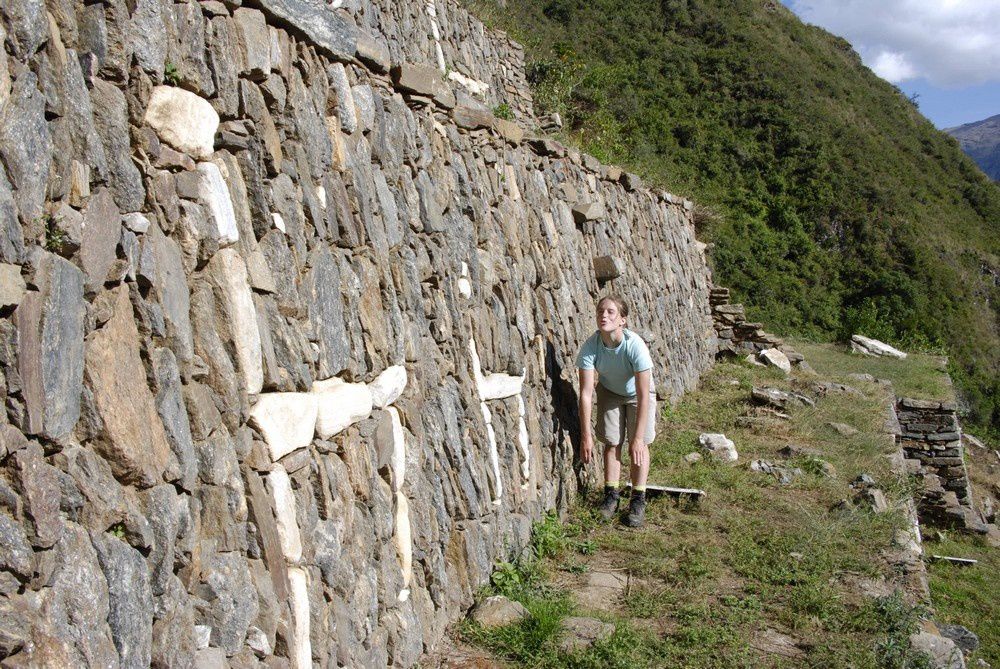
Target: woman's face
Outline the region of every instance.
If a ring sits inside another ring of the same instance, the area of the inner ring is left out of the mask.
[[[610,334],[620,329],[625,326],[625,319],[621,314],[615,301],[611,300],[604,300],[598,306],[596,312],[596,320],[599,331]]]

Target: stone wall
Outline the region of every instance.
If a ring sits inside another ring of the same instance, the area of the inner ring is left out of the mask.
[[[77,4],[68,0],[1,5],[3,57],[0,58],[0,657],[12,665],[203,666],[411,666],[470,602],[494,564],[527,541],[532,521],[573,498],[574,355],[593,328],[593,301],[604,290],[620,291],[634,306],[632,326],[649,337],[662,396],[692,388],[714,355],[706,263],[694,236],[689,204],[548,140],[522,140],[523,127],[492,118],[488,102],[467,96],[438,67],[402,62],[419,51],[395,42],[422,31],[402,5],[384,9],[395,14],[400,31],[389,36],[358,31],[376,25],[374,7],[329,9],[305,2],[263,0],[255,9],[237,3],[140,0]],[[507,81],[524,81],[516,51],[451,5],[441,32],[444,52],[471,67],[515,54]],[[485,36],[462,44],[447,41],[479,32]]]
[[[921,476],[923,482],[918,508],[922,522],[942,527],[953,527],[986,533],[989,529],[974,509],[971,487],[965,462],[956,403],[899,398],[896,407],[896,415],[900,424],[899,442],[907,459],[914,461],[913,470]]]
[[[715,333],[718,343],[716,356],[720,358],[725,357],[742,357],[748,355],[754,355],[771,348],[776,348],[786,355],[792,364],[800,364],[804,357],[778,337],[765,331],[762,323],[747,321],[744,305],[730,303],[730,289],[723,287],[712,287],[710,293],[710,303]]]

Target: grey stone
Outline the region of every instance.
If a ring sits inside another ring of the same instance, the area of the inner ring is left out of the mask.
[[[190,296],[185,276],[181,251],[173,240],[166,237],[157,226],[152,226],[143,238],[140,265],[140,277],[144,277],[152,286],[158,302],[162,308],[166,325],[168,344],[182,363],[190,361],[193,354],[193,337],[190,319]]]
[[[209,619],[212,623],[212,642],[229,653],[236,653],[243,645],[247,631],[258,612],[257,596],[245,558],[235,553],[223,553],[215,555],[206,567],[204,582],[211,605]]]
[[[643,185],[641,178],[632,173],[623,173],[620,179],[620,181],[627,191],[633,192],[639,190]]]
[[[0,8],[13,54],[20,60],[26,61],[35,53],[48,37],[48,25],[45,4],[40,2],[19,2],[17,3],[6,3]]]
[[[738,458],[738,454],[733,441],[727,438],[724,434],[714,433],[704,433],[699,436],[698,441],[699,445],[708,452],[715,459],[722,462],[735,462]]]
[[[60,92],[62,96],[62,112],[60,120],[64,123],[69,142],[68,151],[57,151],[53,157],[55,170],[65,180],[65,184],[72,193],[72,176],[74,159],[82,161],[103,178],[107,176],[108,170],[107,156],[95,124],[95,117],[90,94],[86,85],[77,52],[73,49],[65,50],[65,57],[57,76],[61,78]]]
[[[456,103],[455,96],[446,82],[442,79],[440,71],[432,65],[403,63],[392,67],[391,75],[396,88],[404,92],[413,94],[433,99],[438,105],[447,109],[453,108]]]
[[[338,61],[349,61],[357,51],[358,35],[358,28],[348,13],[343,10],[332,9],[323,0],[262,0],[261,5],[265,13],[283,22],[289,22],[305,33],[311,43]]]
[[[18,305],[26,292],[26,285],[24,280],[21,275],[20,267],[16,265],[4,264],[0,264],[0,308],[3,308]]]
[[[942,625],[938,627],[941,635],[952,640],[963,652],[968,653],[974,652],[979,649],[980,645],[979,637],[971,630],[961,625]]]
[[[600,281],[607,281],[617,278],[623,274],[625,270],[624,264],[620,259],[613,256],[602,256],[593,258],[593,265],[596,278]]]
[[[337,265],[326,247],[321,247],[311,257],[310,263],[312,268],[306,276],[303,286],[304,299],[307,303],[309,318],[315,330],[317,343],[319,347],[319,362],[318,371],[320,379],[338,375],[348,364],[350,356],[350,347],[345,326],[345,318],[340,275]]]
[[[34,553],[21,525],[4,512],[0,511],[0,568],[14,573],[24,580],[30,579],[34,569]]]
[[[271,66],[270,40],[264,15],[257,10],[241,7],[234,11],[233,18],[238,28],[240,40],[240,45],[244,58],[244,66],[243,73],[255,80],[264,80],[270,74]]]
[[[843,423],[835,422],[831,422],[827,424],[841,436],[848,437],[852,436],[858,433],[858,430],[852,426]]]
[[[141,68],[151,75],[158,81],[163,78],[167,51],[168,31],[164,29],[163,4],[160,0],[136,0],[131,16],[131,31],[133,35],[141,35],[142,39],[134,40],[133,48],[136,61]]]
[[[109,601],[108,621],[115,646],[118,651],[122,667],[148,667],[151,660],[153,613],[153,602],[147,567],[143,556],[133,548],[115,537],[105,534],[95,534],[91,538],[108,585]]]
[[[380,74],[388,73],[391,63],[389,50],[383,42],[361,31],[357,34],[356,55],[359,60],[366,65],[373,71]]]
[[[62,628],[67,643],[68,663],[74,666],[118,666],[119,660],[108,623],[110,609],[107,581],[88,533],[78,525],[67,523],[66,531],[53,549],[54,567],[46,583],[51,599],[46,608],[46,624],[50,626],[49,635]]]
[[[9,99],[0,112],[0,158],[7,169],[14,190],[13,196],[22,224],[26,226],[42,216],[52,155],[52,142],[45,118],[45,98],[37,86],[37,76],[26,70],[14,83]]]
[[[485,599],[474,608],[471,614],[472,619],[482,627],[489,629],[515,624],[531,615],[524,606],[518,602],[512,601],[501,595],[495,595]]]
[[[87,278],[87,291],[96,291],[104,285],[109,270],[116,259],[116,252],[121,233],[121,217],[110,190],[102,188],[95,193],[84,210],[82,242],[80,249],[80,260]]]
[[[929,666],[933,669],[965,669],[966,665],[960,648],[951,639],[925,631],[912,634],[909,638],[910,645],[915,651],[926,654],[929,661]]]
[[[61,486],[58,470],[44,461],[41,446],[33,444],[11,456],[14,488],[20,496],[27,522],[28,537],[33,546],[41,548],[48,548],[54,545],[62,535],[64,527],[60,512]]]
[[[163,423],[167,439],[180,467],[180,476],[179,483],[185,490],[192,491],[197,477],[197,463],[188,416],[185,406],[179,369],[174,355],[170,349],[158,348],[152,352],[153,371],[155,380],[155,399],[157,411]]]
[[[96,444],[98,449],[108,460],[118,477],[134,485],[149,487],[160,482],[164,473],[174,460],[152,396],[146,384],[144,366],[139,356],[139,338],[126,286],[115,290],[114,315],[102,329],[94,331],[87,337],[86,354],[86,375],[99,414],[105,426],[107,437]],[[122,406],[128,406],[130,411],[121,411]]]
[[[42,434],[53,439],[64,437],[71,431],[79,418],[83,371],[83,338],[85,311],[83,296],[83,275],[73,264],[47,252],[37,262],[35,282],[39,290],[25,295],[15,314],[19,341],[18,364],[28,421],[24,431],[30,434]]]
[[[456,125],[462,128],[473,130],[493,127],[495,119],[493,114],[487,109],[480,106],[456,105],[451,111],[453,119]]]
[[[615,631],[615,625],[592,618],[582,617],[567,617],[562,620],[562,638],[559,644],[560,649],[564,652],[571,653],[584,650],[593,646],[596,642],[608,639]]]
[[[189,667],[193,665],[195,649],[194,630],[195,626],[194,611],[184,587],[176,576],[168,576],[166,591],[155,599],[155,615],[152,632],[151,666],[157,669],[166,669],[174,667]]]
[[[334,93],[337,106],[337,117],[340,123],[340,127],[348,134],[354,133],[358,128],[358,120],[353,92],[344,67],[342,63],[333,63],[327,70],[330,85]]]
[[[178,87],[172,87],[179,91],[183,88],[205,98],[212,96],[215,92],[214,81],[206,60],[208,51],[206,47],[207,19],[202,11],[200,3],[195,5],[189,4],[172,4],[173,23],[177,37],[168,41],[167,61],[175,65]]]
[[[22,258],[24,251],[23,231],[19,221],[13,193],[4,171],[0,170],[0,261],[9,262],[19,262]]]
[[[606,211],[604,205],[599,202],[587,202],[573,205],[572,212],[575,222],[579,224],[589,221],[598,220],[606,216]]]
[[[131,158],[131,146],[128,119],[128,111],[124,93],[115,85],[96,78],[91,89],[91,100],[97,132],[101,139],[108,162],[108,182],[114,195],[114,200],[123,212],[133,212],[141,209],[145,200],[145,192],[140,173]]]

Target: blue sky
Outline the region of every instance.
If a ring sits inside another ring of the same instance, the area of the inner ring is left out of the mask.
[[[803,20],[846,38],[860,54],[867,65],[880,76],[898,86],[908,95],[917,94],[920,109],[938,128],[946,128],[984,119],[1000,113],[1000,0],[781,0]]]

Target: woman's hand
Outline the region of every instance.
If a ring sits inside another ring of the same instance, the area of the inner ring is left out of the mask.
[[[584,464],[588,464],[591,462],[593,453],[593,437],[589,430],[583,433],[581,437],[581,449],[580,456]]]
[[[642,467],[648,464],[649,460],[649,453],[648,446],[640,439],[638,440],[633,440],[630,445],[629,452],[632,466],[638,467]]]

